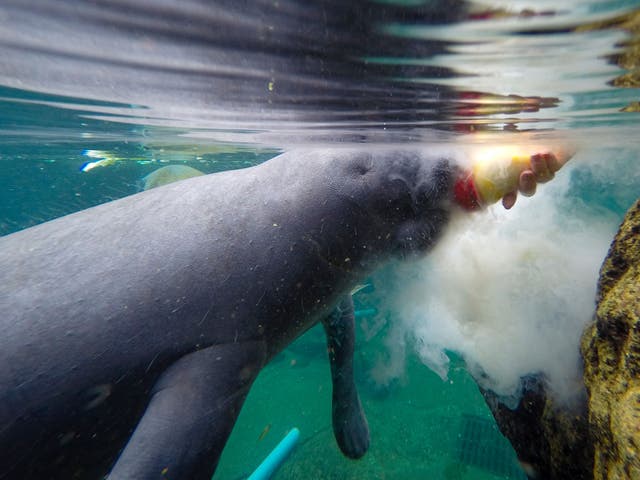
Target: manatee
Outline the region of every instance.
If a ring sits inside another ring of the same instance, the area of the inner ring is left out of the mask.
[[[320,321],[326,330],[333,389],[332,425],[338,446],[347,457],[360,458],[369,446],[369,429],[353,379],[354,313],[350,292],[378,267],[393,258],[409,258],[427,251],[436,241],[456,205],[451,193],[463,170],[456,154],[415,149],[361,149],[292,150],[255,167],[189,178],[85,210],[0,238],[0,329],[0,479],[97,479],[108,473],[109,480],[154,479],[209,479],[254,379],[265,365],[295,339]]]

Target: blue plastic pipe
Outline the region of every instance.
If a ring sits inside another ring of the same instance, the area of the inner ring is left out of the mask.
[[[287,434],[266,458],[248,478],[248,480],[268,480],[284,462],[297,444],[300,435],[300,431],[294,427]]]

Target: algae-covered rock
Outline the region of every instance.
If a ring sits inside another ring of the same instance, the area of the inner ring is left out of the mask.
[[[629,210],[601,269],[597,299],[597,309],[595,322],[587,328],[583,336],[581,348],[585,366],[584,379],[589,395],[589,413],[590,433],[594,447],[594,479],[640,479],[640,200]]]

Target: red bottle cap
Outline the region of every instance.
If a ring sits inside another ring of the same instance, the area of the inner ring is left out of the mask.
[[[463,208],[470,211],[477,210],[481,208],[480,198],[474,182],[472,174],[470,172],[466,172],[456,180],[453,187],[453,193],[455,202]]]

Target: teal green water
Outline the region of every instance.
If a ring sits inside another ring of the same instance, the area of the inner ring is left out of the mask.
[[[300,444],[275,477],[280,480],[305,478],[324,479],[417,479],[467,480],[523,479],[516,457],[508,442],[499,432],[474,382],[463,368],[454,368],[448,381],[444,382],[416,360],[410,361],[402,381],[384,389],[376,388],[365,373],[377,355],[383,352],[379,344],[364,343],[360,337],[356,361],[361,399],[367,413],[371,435],[370,451],[360,460],[350,460],[342,456],[333,438],[331,427],[331,388],[328,362],[324,357],[322,331],[316,328],[287,349],[278,361],[266,368],[260,375],[249,396],[223,455],[214,479],[240,479],[250,473],[293,426],[301,430]]]

